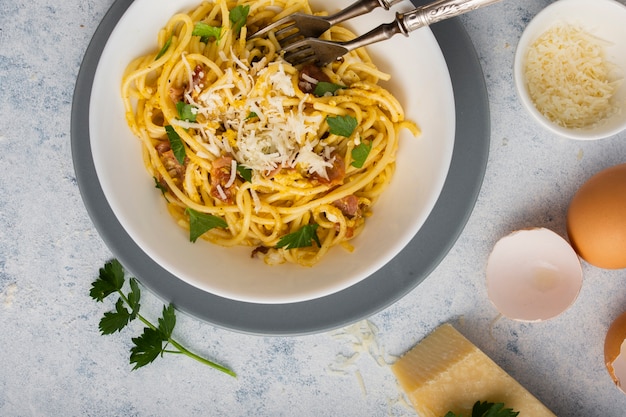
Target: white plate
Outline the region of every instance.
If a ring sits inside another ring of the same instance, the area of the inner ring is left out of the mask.
[[[91,94],[89,116],[89,132],[95,169],[105,196],[114,214],[130,237],[149,257],[178,278],[202,290],[228,299],[256,303],[291,303],[309,300],[332,294],[354,285],[375,272],[391,260],[416,234],[430,213],[442,189],[450,163],[455,135],[455,111],[453,94],[447,67],[436,40],[428,28],[418,30],[406,38],[399,36],[369,48],[380,68],[392,74],[393,78],[388,87],[401,101],[407,112],[407,117],[417,121],[424,133],[417,140],[406,134],[402,137],[397,159],[397,170],[391,185],[374,208],[374,216],[369,219],[364,232],[353,242],[357,250],[350,254],[337,247],[312,269],[288,264],[270,268],[258,260],[250,259],[250,248],[224,248],[205,242],[190,243],[186,232],[178,227],[170,217],[160,194],[143,166],[139,141],[132,135],[125,122],[119,87],[123,70],[130,60],[155,48],[156,33],[174,13],[191,9],[198,4],[197,0],[137,0],[126,11],[111,34],[103,51],[95,73]],[[393,14],[382,10],[352,22],[352,29],[368,29],[392,19]],[[324,0],[315,4],[333,10],[344,6],[350,2]]]

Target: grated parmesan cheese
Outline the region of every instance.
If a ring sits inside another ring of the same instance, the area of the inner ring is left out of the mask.
[[[299,167],[310,174],[315,174],[327,179],[326,169],[332,166],[328,157],[333,150],[317,138],[317,133],[324,120],[321,114],[309,114],[304,111],[308,95],[299,99],[295,92],[293,76],[287,73],[281,61],[269,62],[264,58],[250,66],[231,51],[232,58],[238,67],[235,71],[231,68],[226,70],[221,78],[208,88],[194,96],[190,94],[186,96],[187,100],[197,108],[197,114],[202,115],[204,120],[211,121],[202,126],[196,124],[192,127],[200,129],[207,150],[217,156],[221,150],[232,155],[239,164],[258,172],[270,172],[280,167],[293,168]],[[297,106],[285,105],[286,101],[293,103],[294,99],[299,100]],[[259,121],[250,121],[251,113],[257,117]],[[189,78],[191,77],[190,66],[186,64]],[[227,128],[225,132],[220,131],[220,126]],[[222,52],[222,60],[229,58]]]
[[[583,128],[592,126],[616,113],[618,109],[612,99],[619,85],[612,73],[612,68],[605,58],[603,42],[577,26],[564,24],[554,26],[543,34],[531,45],[527,54],[524,69],[529,94],[539,112],[558,125],[568,128]]]

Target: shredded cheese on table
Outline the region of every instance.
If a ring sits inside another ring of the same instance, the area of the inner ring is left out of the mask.
[[[564,24],[554,26],[541,35],[531,46],[526,56],[524,70],[529,94],[537,109],[550,120],[566,128],[584,128],[593,126],[620,110],[613,99],[619,84],[614,74],[613,67],[606,59],[604,48],[606,43],[577,26]]]

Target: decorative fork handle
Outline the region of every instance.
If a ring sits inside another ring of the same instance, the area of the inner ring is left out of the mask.
[[[452,18],[491,4],[499,2],[501,0],[439,0],[432,3],[419,7],[412,11],[402,15],[403,24],[407,30],[406,34],[419,28],[433,24],[446,19]]]
[[[423,27],[436,23],[443,20],[449,19],[491,4],[498,2],[502,0],[438,0],[436,1],[419,7],[411,11],[404,13],[397,13],[396,18],[394,22],[381,25],[371,31],[348,42],[341,42],[341,44],[350,50],[388,39],[395,35],[400,33],[406,36],[411,32]]]
[[[328,16],[326,19],[330,24],[332,26],[350,19],[366,14],[379,7],[389,10],[394,5],[404,0],[359,0],[333,15]]]

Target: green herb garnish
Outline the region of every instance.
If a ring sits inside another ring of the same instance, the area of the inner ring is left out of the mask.
[[[245,181],[250,182],[252,181],[252,169],[246,167],[238,163],[236,168],[237,172]]]
[[[244,120],[246,121],[254,118],[258,118],[258,114],[256,112],[250,111]]]
[[[348,88],[345,86],[329,82],[321,81],[317,83],[313,93],[315,96],[320,97],[324,96],[329,93],[334,95],[337,90]]]
[[[170,36],[161,49],[158,53],[155,58],[155,61],[162,57],[170,47],[172,41],[173,35],[170,35]]]
[[[130,350],[130,365],[134,364],[133,371],[152,362],[158,357],[166,353],[183,354],[203,364],[210,366],[231,376],[237,376],[232,370],[193,353],[172,338],[172,333],[176,323],[175,309],[171,303],[163,308],[162,317],[158,319],[158,325],[154,325],[139,313],[141,293],[138,282],[135,278],[130,278],[129,283],[130,290],[125,295],[122,289],[125,283],[125,275],[122,265],[115,259],[106,263],[99,271],[99,278],[91,284],[90,297],[97,301],[101,302],[111,294],[117,293],[119,297],[115,305],[115,310],[105,313],[99,323],[99,328],[102,335],[112,334],[119,332],[135,319],[139,319],[146,327],[140,337],[132,338],[133,346]],[[175,350],[167,349],[171,345]]]
[[[364,164],[368,156],[371,151],[372,147],[371,143],[362,142],[351,150],[351,155],[353,160],[351,165],[356,168],[361,168]]]
[[[200,36],[202,42],[207,44],[212,38],[219,41],[221,38],[222,27],[215,27],[207,24],[203,22],[197,22],[194,27],[192,34],[194,36]]]
[[[340,136],[346,137],[350,137],[356,128],[357,126],[357,121],[355,117],[348,115],[344,116],[330,116],[326,119],[328,124],[330,128],[330,133]]]
[[[471,417],[514,417],[518,416],[519,412],[516,412],[509,408],[504,408],[504,403],[497,403],[483,402],[477,401],[474,405],[472,411]],[[464,417],[461,415],[457,415],[452,412],[448,412],[444,417]]]
[[[156,177],[153,177],[153,178],[155,182],[155,188],[159,189],[163,195],[164,194],[167,192],[167,187],[160,182]]]
[[[211,229],[219,227],[224,228],[228,227],[227,223],[222,218],[208,214],[199,212],[188,207],[185,211],[189,215],[190,227],[190,241],[195,243],[200,236]]]
[[[177,112],[178,110],[179,119],[184,121],[191,122],[196,122],[197,116],[197,107],[179,100],[176,104]]]
[[[180,164],[183,165],[185,161],[186,155],[185,147],[181,138],[175,130],[172,125],[166,125],[165,128],[170,144],[171,149],[175,157]]]
[[[239,5],[230,10],[229,15],[229,19],[232,25],[232,29],[237,36],[240,33],[241,29],[246,23],[250,8],[250,5]]]
[[[292,249],[312,246],[314,241],[321,248],[321,244],[319,238],[317,235],[316,231],[319,226],[318,224],[307,224],[295,232],[282,236],[275,248],[281,248]]]

